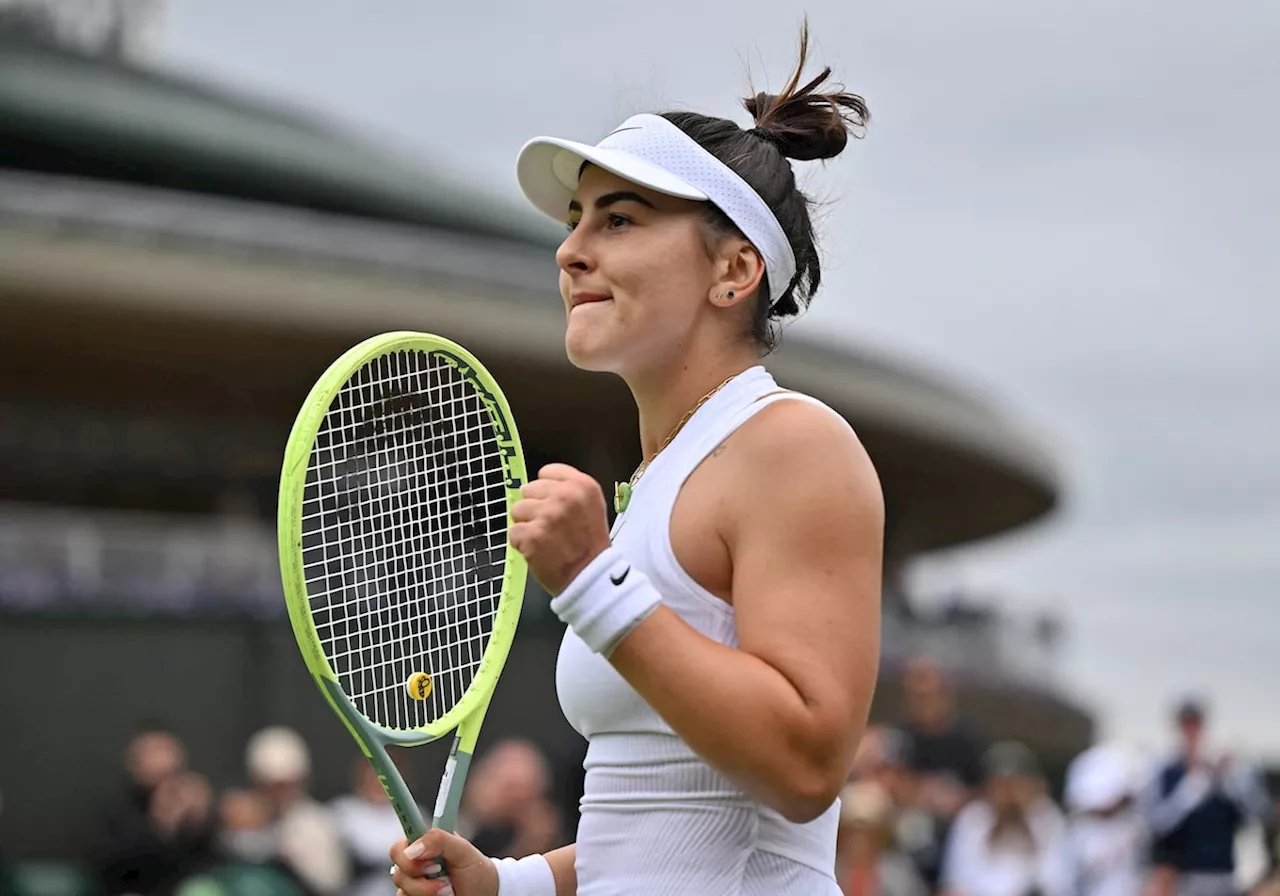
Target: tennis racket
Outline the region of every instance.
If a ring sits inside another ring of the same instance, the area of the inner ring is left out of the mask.
[[[346,351],[316,382],[297,416],[287,444],[281,477],[278,516],[279,553],[289,618],[306,666],[322,693],[374,767],[410,841],[427,833],[419,807],[387,753],[388,745],[412,747],[455,734],[442,776],[431,824],[452,832],[474,747],[516,631],[527,574],[524,559],[507,542],[510,509],[526,479],[522,449],[508,403],[491,374],[463,347],[429,333],[393,332],[373,337]]]

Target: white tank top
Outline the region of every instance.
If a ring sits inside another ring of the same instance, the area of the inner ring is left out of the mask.
[[[562,709],[570,724],[588,740],[585,783],[577,841],[578,896],[618,896],[636,894],[688,894],[702,896],[840,896],[834,873],[839,802],[809,824],[795,824],[760,804],[699,758],[609,664],[569,630],[563,638],[557,664],[557,688]],[[776,400],[819,401],[795,392],[781,392],[771,375],[758,365],[737,376],[699,409],[638,481],[625,512],[617,517],[610,537],[636,568],[644,571],[666,605],[706,637],[737,647],[733,607],[696,584],[676,560],[668,528],[675,501],[687,477],[716,446],[759,410]]]

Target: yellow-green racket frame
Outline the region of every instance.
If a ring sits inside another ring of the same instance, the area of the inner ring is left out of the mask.
[[[387,746],[416,746],[436,741],[456,730],[454,741],[441,780],[431,826],[453,831],[469,766],[483,721],[512,644],[519,619],[527,576],[526,560],[507,542],[502,589],[489,640],[481,662],[464,696],[446,714],[421,728],[401,730],[382,727],[361,714],[344,692],[325,655],[312,617],[303,571],[301,514],[308,467],[317,434],[339,391],[364,366],[379,356],[402,351],[424,352],[454,367],[486,403],[498,442],[504,474],[508,516],[527,477],[522,447],[510,408],[497,382],[479,361],[459,344],[432,334],[405,331],[376,335],[350,348],[329,367],[312,388],[295,421],[287,443],[280,484],[278,515],[278,548],[288,615],[306,666],[324,696],[375,769],[410,841],[427,833],[416,801],[387,753]]]

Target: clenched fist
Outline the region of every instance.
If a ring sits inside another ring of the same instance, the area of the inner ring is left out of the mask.
[[[522,498],[512,508],[513,523],[509,532],[509,541],[526,559],[531,573],[552,596],[556,596],[599,554],[611,545],[603,490],[593,478],[565,464],[550,464],[539,470],[537,479],[526,484],[521,490]]]

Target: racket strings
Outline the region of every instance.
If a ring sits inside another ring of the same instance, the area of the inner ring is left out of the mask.
[[[490,637],[502,590],[507,520],[503,465],[488,407],[462,373],[439,357],[416,351],[384,355],[363,366],[338,393],[319,429],[308,472],[303,508],[304,572],[313,617],[325,654],[355,707],[373,721],[390,729],[418,728],[441,716],[460,701],[478,670]],[[428,672],[434,685],[426,700],[412,700],[405,685],[414,672]]]
[[[444,574],[447,567],[454,565],[459,558],[444,558],[437,561],[433,561],[428,564],[429,570],[436,575]],[[506,506],[505,499],[491,503],[496,504],[501,510],[483,518],[484,521],[501,524],[505,520],[506,512]],[[338,551],[345,550],[352,552],[347,554],[337,553],[330,556],[332,560],[351,559],[357,554],[363,554],[360,548],[353,545],[338,547]],[[419,550],[428,550],[430,545],[423,543],[423,536],[416,532],[410,536],[410,540],[414,542],[413,547]],[[381,579],[372,579],[366,580],[373,584],[385,582],[396,574],[392,572],[385,572]],[[308,586],[322,582],[325,577],[319,576],[315,578],[309,578],[305,580]],[[386,548],[380,547],[374,550],[386,553]]]

